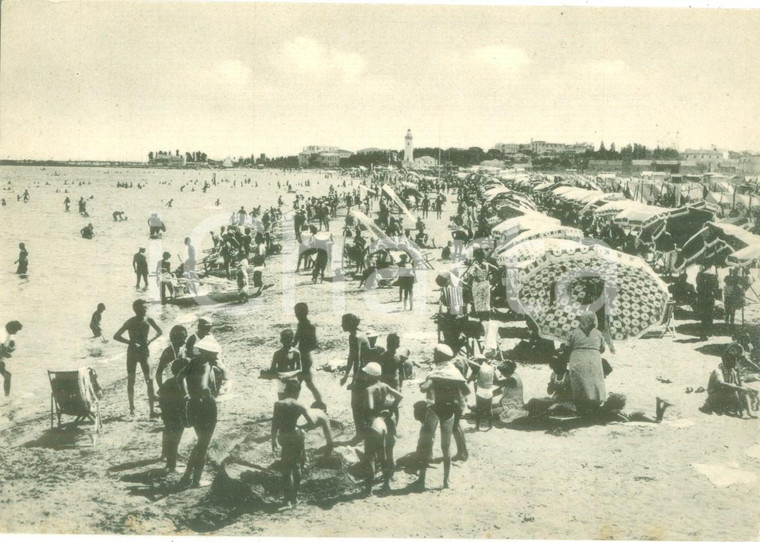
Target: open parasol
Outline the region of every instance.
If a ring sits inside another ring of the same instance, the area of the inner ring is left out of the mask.
[[[508,241],[524,231],[544,228],[548,226],[559,227],[561,224],[559,220],[536,212],[532,212],[504,220],[492,228],[491,233],[493,236],[497,236],[503,241]]]
[[[541,239],[546,240],[550,239],[573,240],[579,241],[583,239],[584,235],[582,231],[571,227],[542,224],[541,226],[523,231],[513,238],[499,245],[494,251],[499,264],[502,265],[515,261],[515,255],[511,253],[513,248],[522,243]]]
[[[596,311],[604,309],[612,338],[619,340],[640,336],[646,329],[661,322],[664,316],[669,295],[666,285],[642,259],[598,245],[586,245],[572,240],[554,240],[548,244],[545,239],[520,244],[514,248],[516,262],[512,273],[507,265],[507,276],[518,279],[517,308],[535,322],[541,335],[546,338],[565,340],[570,331],[578,326],[578,316],[586,310]]]
[[[705,203],[701,202],[653,215],[642,223],[642,235],[650,235],[655,240],[666,231],[670,233],[677,246],[681,247],[703,228],[706,223],[714,218],[714,212],[706,207]]]
[[[748,265],[754,263],[760,254],[760,237],[738,226],[729,223],[715,222],[706,222],[703,228],[683,245],[676,271],[683,270],[690,265],[697,263],[722,266],[727,265]]]

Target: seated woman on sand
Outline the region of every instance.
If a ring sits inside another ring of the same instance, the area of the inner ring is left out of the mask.
[[[757,411],[759,406],[758,391],[744,386],[737,365],[738,356],[732,354],[730,347],[723,356],[722,361],[710,376],[707,388],[708,396],[704,405],[699,409],[704,413],[709,414],[728,415],[742,418],[745,412],[751,418],[756,418],[752,411]]]
[[[511,360],[506,360],[497,367],[497,373],[495,381],[497,388],[494,392],[494,396],[500,396],[499,400],[493,405],[493,414],[503,423],[510,423],[527,416],[528,412],[524,408],[523,384],[520,378],[516,373],[516,363]]]
[[[531,417],[540,416],[546,414],[553,414],[560,415],[564,414],[575,415],[575,408],[572,402],[572,389],[567,364],[567,357],[561,356],[551,361],[550,365],[552,372],[547,388],[548,397],[542,398],[534,398],[529,400],[525,407]]]

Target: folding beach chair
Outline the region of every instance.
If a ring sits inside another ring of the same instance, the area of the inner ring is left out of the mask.
[[[97,433],[101,434],[102,424],[98,400],[91,376],[92,369],[86,368],[81,368],[73,371],[48,371],[52,391],[51,396],[51,428],[54,428],[54,420],[56,416],[59,430],[62,425],[61,419],[63,415],[72,416],[76,418],[70,426],[75,427],[87,420],[94,422]]]
[[[428,269],[432,270],[434,268],[430,260],[430,253],[425,252],[421,252],[422,257],[415,263],[415,269]]]
[[[664,337],[665,333],[669,333],[674,339],[676,336],[674,321],[675,321],[674,314],[675,301],[671,299],[667,302],[665,314],[663,320],[661,324],[662,328],[660,331],[660,338]]]

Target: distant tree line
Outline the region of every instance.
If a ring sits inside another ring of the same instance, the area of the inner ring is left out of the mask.
[[[294,156],[285,156],[268,159],[266,163],[268,167],[281,168],[299,168],[298,156],[292,155]]]
[[[636,143],[627,145],[617,150],[614,142],[606,149],[604,142],[602,141],[597,151],[588,151],[585,153],[588,158],[607,160],[621,160],[625,161],[637,159],[670,160],[677,160],[681,157],[676,149],[668,147],[664,148],[658,146],[653,149],[649,148],[645,145]]]
[[[414,149],[414,158],[428,156],[441,161],[441,164],[464,167],[480,164],[483,160],[502,159],[502,155],[500,151],[493,149],[486,151],[479,147],[471,147],[467,149],[455,148],[422,147]],[[380,150],[359,154],[341,160],[341,167],[354,167],[361,166],[368,167],[372,165],[401,165],[403,158],[403,151],[389,150]]]

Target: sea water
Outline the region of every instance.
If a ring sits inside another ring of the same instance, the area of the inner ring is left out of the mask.
[[[218,231],[242,205],[248,211],[259,204],[263,209],[274,206],[282,193],[286,209],[292,209],[293,194],[286,194],[285,183],[289,179],[298,192],[321,196],[336,179],[325,179],[323,173],[238,169],[216,170],[14,166],[1,166],[0,171],[0,195],[8,204],[0,209],[0,276],[4,277],[0,297],[0,324],[19,319],[25,327],[15,338],[17,351],[7,363],[13,375],[12,401],[0,397],[0,412],[40,407],[49,404],[48,370],[70,370],[82,367],[94,367],[102,385],[126,376],[126,346],[111,340],[114,333],[132,314],[132,302],[139,297],[152,300],[148,313],[163,330],[164,336],[150,347],[153,366],[168,340],[169,329],[178,323],[193,329],[198,315],[212,309],[207,306],[181,308],[170,305],[161,306],[155,277],[149,277],[149,291],[136,291],[131,259],[141,246],[146,248],[149,270],[152,274],[164,251],[170,252],[173,269],[186,257],[185,237],[192,238],[199,260],[212,243],[209,231]],[[100,302],[107,306],[101,324],[108,344],[93,338],[89,326],[91,316]],[[147,220],[152,212],[158,212],[168,228],[161,239],[149,240]],[[26,279],[15,274],[19,242],[24,242],[29,252],[29,270]],[[94,225],[95,237],[87,241],[78,231],[90,222]],[[79,216],[77,203],[81,196],[86,199],[89,217]],[[115,223],[112,212],[123,211],[129,220]],[[204,193],[200,189],[216,175],[217,184]],[[30,202],[16,201],[26,188],[30,194]],[[66,195],[71,199],[70,212],[63,212]],[[132,189],[117,188],[115,184],[132,182]],[[312,185],[308,190],[297,185],[308,179]],[[165,206],[170,199],[174,199],[171,209]],[[249,177],[252,184],[240,184]],[[3,415],[0,425],[7,423]]]

